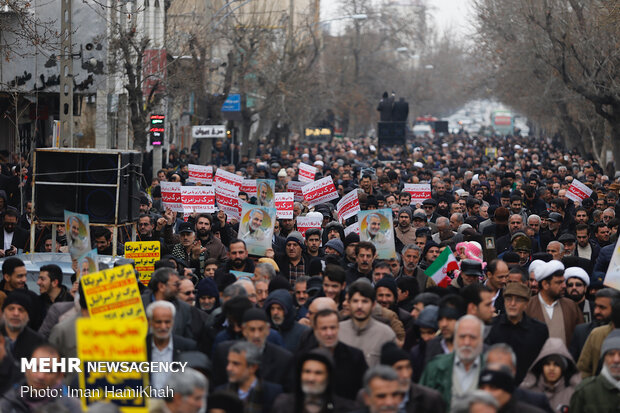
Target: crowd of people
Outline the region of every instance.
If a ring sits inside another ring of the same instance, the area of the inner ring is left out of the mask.
[[[275,220],[271,246],[263,256],[250,256],[244,240],[239,238],[239,223],[221,211],[211,214],[192,214],[186,219],[162,204],[161,181],[187,182],[189,163],[199,163],[197,150],[171,151],[155,178],[144,184],[137,227],[137,241],[159,241],[162,254],[147,285],[139,283],[149,327],[146,343],[149,361],[187,361],[189,369],[182,373],[150,373],[152,387],[173,389],[174,397],[150,400],[150,411],[179,413],[210,412],[322,413],[327,412],[617,412],[620,405],[620,286],[609,270],[618,238],[620,178],[611,165],[601,165],[593,158],[563,149],[560,140],[525,137],[472,137],[466,134],[451,134],[396,148],[377,148],[368,138],[276,148],[262,142],[255,158],[237,155],[219,141],[214,150],[214,165],[249,179],[275,179],[275,192],[287,192],[287,182],[297,179],[299,162],[317,167],[316,180],[331,175],[340,197],[357,190],[361,210],[392,209],[395,255],[390,259],[378,259],[376,246],[348,229],[358,218],[339,220],[335,200],[310,207],[306,201],[294,203],[293,218]],[[33,396],[20,392],[21,386],[62,389],[77,382],[72,374],[19,371],[21,358],[76,357],[76,321],[90,315],[76,273],[68,283],[58,265],[41,266],[35,289],[27,286],[27,271],[20,252],[28,249],[30,222],[36,219],[27,196],[31,182],[28,158],[0,154],[0,209],[4,232],[0,239],[3,279],[0,283],[2,330],[0,341],[0,412],[82,411],[77,399]],[[451,249],[459,269],[447,271],[448,282],[437,284],[427,271],[446,249]],[[101,254],[122,254],[122,246],[113,252],[109,228],[91,227],[92,246]],[[405,183],[431,183],[431,197],[413,205]],[[37,251],[53,251],[47,225],[36,224]],[[301,216],[321,217],[321,227],[297,232],[296,219]],[[593,192],[580,202],[568,191],[575,180],[584,184]],[[115,411],[115,406],[100,402],[88,407],[89,412]],[[239,192],[240,200],[257,204],[256,194]],[[60,252],[67,242],[62,226],[57,241]],[[123,257],[116,264],[132,263]]]

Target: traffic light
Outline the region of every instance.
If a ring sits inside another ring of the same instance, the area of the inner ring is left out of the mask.
[[[163,144],[165,132],[165,115],[155,114],[150,115],[150,126],[149,130],[150,140],[150,144],[154,146],[160,146]]]

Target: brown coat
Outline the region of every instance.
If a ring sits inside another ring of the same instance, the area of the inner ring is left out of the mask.
[[[563,297],[559,299],[559,304],[562,308],[564,321],[565,343],[570,343],[575,327],[584,322],[583,314],[575,302],[567,298]],[[534,295],[530,300],[525,311],[527,315],[541,322],[546,323],[543,313],[544,310],[540,302],[538,295]]]

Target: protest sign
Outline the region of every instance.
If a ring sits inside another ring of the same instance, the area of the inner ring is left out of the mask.
[[[317,171],[317,170],[318,169],[313,166],[300,162],[298,168],[298,177],[299,181],[304,182],[313,182]]]
[[[237,279],[241,279],[242,278],[252,280],[254,276],[254,273],[238,271],[232,271],[231,269],[230,273],[232,273]]]
[[[165,208],[169,208],[175,212],[182,213],[183,209],[181,197],[181,182],[161,182],[160,184],[162,199],[162,203]]]
[[[490,158],[493,159],[497,158],[498,152],[497,148],[495,147],[486,147],[485,150],[485,155]]]
[[[390,259],[395,257],[395,246],[392,215],[392,209],[380,209],[376,210],[361,211],[358,215],[360,224],[360,240],[370,242],[374,244],[377,250],[377,258],[382,259]]]
[[[309,206],[314,206],[338,198],[338,194],[335,187],[331,175],[316,181],[308,184],[302,187],[302,192],[305,199],[308,202]]]
[[[421,204],[425,200],[431,198],[431,184],[410,184],[406,183],[404,186],[404,191],[411,194],[411,205]]]
[[[240,217],[240,208],[238,196],[239,188],[234,186],[227,185],[216,181],[215,185],[215,189],[217,205],[220,210],[227,214],[227,219],[230,220],[234,219],[239,221]]]
[[[189,212],[190,213],[194,212],[199,213],[211,213],[215,212],[215,188],[210,186],[183,186],[181,189],[181,199],[185,213]]]
[[[277,219],[293,219],[294,194],[290,192],[275,193],[275,207],[277,211],[276,216]]]
[[[576,179],[573,180],[566,194],[566,198],[567,198],[580,203],[585,199],[589,197],[592,193],[592,189],[591,189]]]
[[[257,189],[255,193],[257,198],[257,205],[262,206],[271,207],[275,207],[275,201],[274,197],[275,189],[275,180],[261,179],[257,179]]]
[[[605,286],[613,288],[620,291],[620,238],[616,243],[614,249],[605,277],[604,282],[603,282]]]
[[[297,224],[297,231],[301,233],[305,237],[305,233],[308,229],[313,228],[321,228],[322,222],[322,217],[312,217],[300,216],[296,218]]]
[[[250,198],[254,196],[256,196],[257,188],[257,183],[255,179],[244,179],[242,184],[239,190],[239,192],[244,192],[248,194],[248,198]]]
[[[213,166],[207,166],[191,164],[188,164],[188,168],[189,174],[187,182],[199,183],[203,185],[213,185]]]
[[[357,190],[351,190],[348,194],[344,195],[341,199],[337,204],[337,209],[340,220],[343,221],[353,216],[358,212],[361,211],[360,207],[358,194]]]
[[[135,262],[135,269],[140,273],[140,280],[143,284],[148,285],[152,274],[155,269],[154,265],[156,261],[160,260],[161,252],[160,250],[161,246],[159,241],[142,241],[138,242],[129,242],[125,243],[125,258],[133,259]]]
[[[93,249],[79,257],[77,266],[80,277],[87,274],[94,273],[99,271],[98,266],[98,256],[97,249]]]
[[[136,277],[132,266],[129,264],[86,275],[80,278],[82,285],[89,313],[92,318],[102,318],[119,321],[138,317],[145,323],[146,319]]]
[[[303,201],[304,199],[302,189],[302,187],[307,184],[305,182],[295,181],[289,181],[287,185],[287,187],[288,191],[293,193],[294,195],[294,200],[297,201]]]
[[[214,182],[223,184],[223,186],[227,186],[236,187],[238,190],[242,184],[244,179],[242,176],[231,173],[219,168],[218,168],[215,175]]]
[[[267,249],[271,248],[275,217],[276,217],[276,208],[258,206],[246,203],[243,203],[238,235],[240,239],[244,240],[249,254],[254,255],[263,256]]]
[[[348,226],[344,229],[344,233],[345,237],[350,233],[354,232],[355,233],[359,235],[360,233],[360,222],[356,222]]]
[[[91,250],[91,242],[89,226],[89,215],[76,213],[65,210],[64,213],[64,217],[66,233],[67,245],[72,259],[77,259]]]
[[[103,401],[110,402],[117,405],[123,413],[146,413],[148,397],[135,390],[140,389],[148,389],[149,381],[149,372],[131,371],[124,372],[120,371],[94,371],[89,365],[97,365],[101,362],[115,362],[138,363],[147,362],[147,350],[146,346],[147,324],[137,319],[128,319],[120,323],[116,321],[81,317],[76,320],[75,333],[77,348],[77,355],[80,360],[80,366],[79,381],[80,389],[79,393],[84,411],[92,404]],[[135,389],[125,393],[124,389]]]

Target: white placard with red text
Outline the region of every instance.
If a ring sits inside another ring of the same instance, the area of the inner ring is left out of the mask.
[[[239,220],[241,216],[241,209],[238,196],[239,188],[234,186],[231,186],[225,183],[216,181],[215,186],[215,191],[218,208],[226,214],[229,221],[233,219]]]
[[[308,229],[313,228],[321,228],[322,222],[322,217],[312,217],[298,216],[296,221],[297,223],[297,231],[301,233],[305,237],[305,233]]]
[[[297,201],[303,201],[304,199],[302,189],[303,186],[307,184],[308,183],[297,181],[289,181],[287,184],[287,189],[294,194],[294,200]]]
[[[211,186],[183,186],[181,189],[181,198],[184,209],[188,209],[192,212],[201,213],[211,213],[215,212],[215,189]]]
[[[317,168],[314,167],[305,163],[301,162],[298,167],[298,176],[300,181],[305,182],[313,182],[317,171]]]
[[[165,181],[160,183],[161,192],[162,198],[162,203],[165,208],[170,208],[172,211],[182,213],[183,209],[181,197],[181,187],[182,187],[180,182],[169,182]]]
[[[411,205],[419,204],[426,200],[431,198],[431,184],[425,183],[427,184],[412,184],[406,183],[404,186],[404,191],[411,194]]]
[[[337,209],[340,220],[345,220],[353,216],[361,210],[359,202],[358,191],[355,189],[343,196],[337,204]]]
[[[348,226],[344,229],[344,233],[345,237],[350,233],[353,232],[359,235],[360,233],[360,225],[359,221]]]
[[[566,194],[567,198],[580,203],[591,195],[593,191],[588,187],[586,185],[575,179],[574,178]]]
[[[207,166],[191,164],[188,164],[188,168],[189,174],[187,182],[199,183],[203,185],[213,185],[213,166]]]
[[[239,191],[240,192],[244,192],[248,195],[248,199],[254,196],[256,196],[257,188],[257,181],[252,179],[244,179]]]
[[[213,182],[218,183],[225,184],[232,187],[240,188],[242,184],[244,179],[242,176],[231,173],[219,168],[218,168]]]
[[[275,193],[275,207],[277,211],[276,216],[277,219],[293,219],[294,194],[290,192],[283,193],[282,192],[278,193]]]
[[[331,176],[328,176],[317,181],[308,184],[302,187],[302,192],[306,201],[308,202],[309,206],[313,206],[330,201],[339,197]]]

